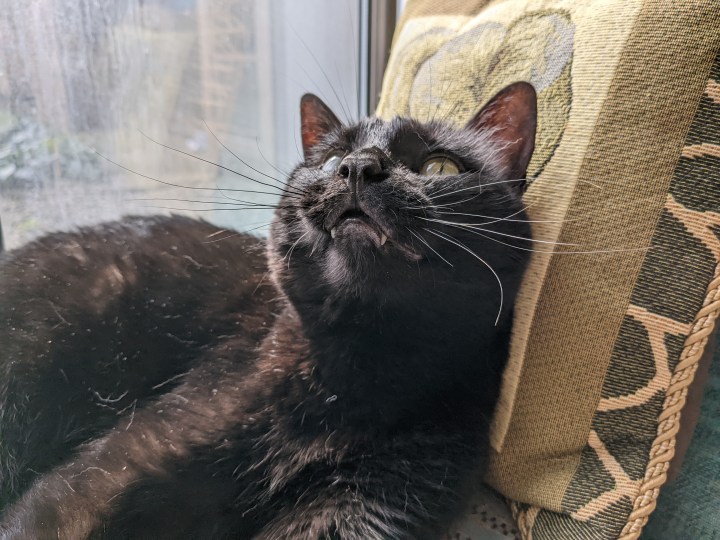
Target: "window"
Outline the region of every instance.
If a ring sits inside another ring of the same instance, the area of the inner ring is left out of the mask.
[[[9,0],[0,15],[0,35],[5,36],[0,51],[0,209],[6,248],[17,246],[45,232],[114,219],[126,214],[174,212],[193,214],[225,226],[262,232],[273,212],[267,206],[276,202],[278,181],[299,159],[299,96],[313,91],[332,107],[340,118],[357,117],[368,101],[367,76],[369,34],[362,25],[369,24],[371,7],[385,3],[360,0],[125,0],[98,2],[92,0]],[[248,202],[241,210],[235,209],[232,198]],[[260,179],[264,186],[240,175]]]

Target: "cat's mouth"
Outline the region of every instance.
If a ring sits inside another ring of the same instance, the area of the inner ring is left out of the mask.
[[[380,226],[368,215],[360,209],[350,209],[341,214],[333,226],[330,230],[331,237],[335,238],[339,235],[358,233],[364,234],[370,236],[378,247],[382,246],[387,242],[388,237]]]
[[[370,238],[378,249],[385,246],[388,241],[399,251],[411,260],[418,261],[424,258],[413,249],[394,238],[390,233],[389,235],[380,224],[368,214],[359,208],[354,208],[345,211],[338,218],[330,229],[330,236],[334,239],[359,235]]]

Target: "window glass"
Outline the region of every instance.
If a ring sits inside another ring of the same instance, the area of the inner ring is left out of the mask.
[[[357,117],[360,0],[117,0],[108,3],[93,0],[8,0],[0,14],[0,35],[4,37],[0,52],[0,216],[8,249],[44,233],[116,218],[128,213],[190,213],[226,226],[263,233],[283,177],[300,160],[298,102],[304,91],[318,94],[343,118]]]

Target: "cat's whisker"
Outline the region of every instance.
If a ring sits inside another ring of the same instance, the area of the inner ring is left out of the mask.
[[[272,225],[272,222],[268,222],[248,229],[245,229],[241,232],[247,233],[255,231]]]
[[[424,206],[402,206],[401,208],[404,210],[430,210],[437,211],[438,208],[445,208],[477,199],[480,195],[479,192],[478,194],[463,200],[450,203],[440,204],[427,204]]]
[[[285,182],[279,179],[265,173],[257,169],[249,164],[235,153],[229,147],[223,143],[210,127],[203,118],[202,121],[206,128],[221,146],[232,155],[239,161],[247,167],[259,174],[269,179],[279,183],[284,186]]]
[[[183,199],[175,198],[131,198],[125,200],[132,201],[166,201],[181,202],[205,204],[230,205],[239,207],[243,205],[236,202],[208,201],[204,200]],[[261,206],[266,207],[269,205],[248,201],[243,201],[244,204],[252,206]]]
[[[436,205],[432,204],[421,207],[402,207],[403,209],[418,210],[425,210],[429,209],[434,210],[440,208],[448,207],[452,206],[473,200],[480,196],[480,193],[473,196],[462,200],[449,203],[440,204]]]
[[[241,207],[229,208],[225,207],[215,208],[187,208],[171,207],[151,205],[142,205],[143,208],[147,208],[169,210],[188,212],[201,212],[224,211],[258,210],[271,210],[275,208],[274,206],[260,207]]]
[[[425,245],[442,260],[450,266],[452,267],[455,266],[437,252],[427,241],[418,234],[413,231],[408,227],[406,227],[408,231]]]
[[[256,179],[230,168],[182,150],[162,143],[152,138],[140,130],[138,130],[140,134],[152,142],[162,147],[167,149],[212,165],[236,175],[259,184],[276,190],[289,196],[301,197],[305,195],[305,192],[298,191],[293,188],[283,188]]]
[[[480,232],[472,230],[467,231],[494,242],[519,250],[535,253],[540,253],[556,255],[575,254],[600,254],[619,253],[643,251],[651,250],[652,246],[632,248],[621,248],[602,250],[572,251],[542,250],[517,246],[486,235]]]
[[[492,216],[448,211],[438,211],[437,214],[448,215],[475,217],[493,220],[482,223],[468,223],[468,225],[478,225],[482,226],[495,223],[502,221],[506,221],[522,223],[562,223],[578,221],[578,219],[554,220],[532,220],[512,219],[507,217],[499,218]],[[527,209],[524,208],[516,213],[519,213]]]
[[[220,242],[234,237],[240,236],[244,233],[240,232],[236,232],[226,236],[211,240],[209,240],[201,242],[203,244],[211,244]],[[225,231],[223,232],[227,232],[229,231]]]
[[[507,179],[509,180],[498,181],[482,184],[475,185],[459,189],[455,191],[448,193],[443,193],[439,195],[433,194],[434,195],[429,197],[434,200],[436,198],[448,196],[464,191],[480,188],[482,190],[483,188],[495,185],[510,183],[515,183],[519,182],[526,181],[526,179]]]
[[[490,221],[480,225],[485,225],[492,224],[497,222],[504,221],[523,222],[520,220],[514,220],[508,219],[526,211],[530,208],[534,206],[538,201],[526,205],[526,206],[502,218],[493,218],[490,216],[486,217],[490,219],[494,219],[494,221]],[[444,214],[442,213],[461,215],[461,214],[453,212],[446,212],[438,211],[437,214]],[[467,215],[472,215],[471,213]]]
[[[220,234],[227,233],[232,233],[228,235],[218,238],[211,240],[203,241],[202,244],[208,244],[217,243],[234,237],[241,236],[248,233],[271,225],[271,223],[264,223],[260,225],[249,229],[241,231],[232,231],[227,229],[223,229],[211,234],[206,237],[208,238],[212,238]]]
[[[417,216],[418,219],[463,229],[477,230],[491,234],[532,242],[554,245],[564,245],[575,246],[580,245],[574,243],[556,242],[509,234],[490,229],[486,229],[469,224],[453,222],[445,220],[441,220],[430,218],[425,218]]]
[[[207,191],[218,192],[220,188],[216,187],[190,186],[183,185],[170,182],[138,172],[117,162],[102,154],[95,149],[92,149],[93,152],[103,159],[116,166],[132,174],[161,184],[173,187],[198,191]],[[233,192],[263,194],[277,197],[280,194],[276,193],[234,188],[222,188],[223,191]],[[300,198],[300,196],[293,196],[293,198]]]
[[[497,316],[495,322],[496,327],[498,323],[502,312],[504,300],[504,289],[499,276],[491,265],[469,248],[462,243],[453,238],[449,238],[442,234],[431,229],[424,228],[424,230],[461,248],[473,256],[481,262],[491,271],[498,283],[500,290],[500,304]]]
[[[434,191],[433,196],[456,188],[458,184],[462,184],[465,179],[472,176],[477,174],[473,171],[468,171],[455,176],[451,181],[447,182],[447,177],[443,177],[438,175],[434,175],[428,178],[430,179],[439,178],[443,178],[442,183],[448,184]]]
[[[229,196],[224,192],[224,188],[221,188],[217,182],[215,182],[216,187],[218,191],[219,195],[231,201],[245,204],[256,205],[268,206],[270,203],[259,203],[255,201],[248,201]],[[276,197],[280,197],[280,194],[267,194]]]
[[[287,267],[289,270],[290,266],[291,256],[293,251],[298,244],[310,231],[307,231],[296,240],[283,258],[283,260],[287,259]]]

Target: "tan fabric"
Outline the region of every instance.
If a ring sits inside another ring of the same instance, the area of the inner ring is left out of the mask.
[[[548,266],[538,298],[533,298],[534,318],[518,320],[529,327],[522,359],[513,351],[511,364],[522,364],[523,374],[518,384],[507,438],[502,442],[492,468],[491,482],[508,496],[560,511],[562,495],[579,463],[580,452],[588,440],[588,434],[612,352],[645,252],[635,252],[554,257]],[[694,111],[705,87],[718,36],[717,30],[696,33],[699,13],[681,12],[671,19],[659,20],[660,2],[644,4],[625,46],[586,154],[566,217],[558,241],[579,245],[588,250],[649,246]],[[533,202],[533,191],[546,182],[543,177],[534,184],[527,200]],[[523,293],[519,301],[521,307],[528,298]],[[548,476],[554,489],[548,494]]]
[[[720,57],[720,5],[716,0],[679,3],[668,0],[535,0],[457,1],[411,0],[395,36],[378,113],[385,118],[398,114],[463,124],[499,89],[518,80],[529,80],[538,92],[539,123],[526,200],[533,220],[534,237],[548,244],[537,244],[535,253],[518,300],[511,353],[492,432],[492,463],[488,480],[502,493],[519,501],[515,508],[523,535],[538,538],[615,538],[622,532],[636,535],[651,509],[643,495],[665,479],[669,441],[673,441],[681,402],[665,403],[665,393],[676,388],[675,377],[692,377],[691,361],[705,341],[694,341],[692,351],[686,347],[720,256],[720,161]],[[703,331],[715,320],[703,314]],[[673,411],[666,421],[662,410]]]

